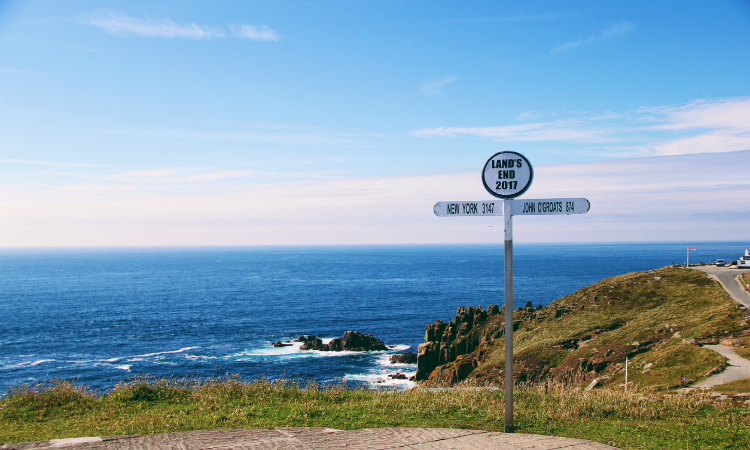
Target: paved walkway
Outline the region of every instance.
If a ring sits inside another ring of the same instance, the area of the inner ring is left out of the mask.
[[[472,430],[424,428],[385,428],[345,431],[322,428],[279,428],[275,429],[242,429],[197,431],[144,436],[126,436],[81,438],[6,445],[0,448],[24,450],[62,448],[69,450],[89,449],[126,450],[136,449],[155,450],[169,449],[192,450],[222,449],[251,450],[269,449],[280,450],[317,450],[336,449],[373,450],[398,449],[441,450],[445,449],[552,450],[560,449],[573,450],[617,450],[616,448],[585,440],[538,435],[510,434]]]
[[[707,274],[712,278],[718,281],[722,286],[734,300],[750,308],[750,294],[741,286],[740,281],[736,278],[743,273],[748,273],[748,271],[744,269],[730,269],[726,267],[706,266],[691,267],[691,268],[702,271]]]
[[[721,345],[703,345],[703,347],[717,352],[728,359],[728,366],[721,372],[713,375],[702,381],[689,388],[708,388],[722,384],[750,377],[750,361],[741,357],[734,351],[732,347]]]

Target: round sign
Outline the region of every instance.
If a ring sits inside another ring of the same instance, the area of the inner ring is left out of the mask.
[[[510,151],[504,151],[496,154],[489,158],[485,165],[482,173],[483,183],[488,192],[496,197],[503,198],[513,198],[521,195],[529,188],[533,179],[533,168],[527,159],[522,155],[518,153]]]

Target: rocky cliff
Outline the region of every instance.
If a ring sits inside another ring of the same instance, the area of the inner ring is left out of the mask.
[[[683,376],[694,382],[724,368],[723,357],[698,345],[733,336],[740,346],[750,344],[750,318],[743,317],[744,310],[730,299],[720,286],[699,271],[665,268],[652,271],[633,273],[607,279],[560,299],[545,307],[533,308],[530,301],[513,312],[514,348],[514,377],[517,381],[536,382],[551,380],[572,384],[608,379],[610,384],[623,382],[625,358],[631,361],[631,381],[660,389],[678,386]],[[460,307],[449,324],[438,321],[426,326],[425,342],[419,346],[416,380],[439,384],[450,384],[469,379],[497,384],[502,382],[504,366],[504,311],[491,304],[485,311],[480,307]]]
[[[486,344],[489,333],[494,337],[502,336],[502,328],[484,326],[489,318],[500,315],[500,309],[495,305],[489,305],[487,310],[482,310],[481,306],[473,307],[461,307],[457,309],[456,315],[450,323],[444,323],[440,320],[426,326],[425,342],[418,347],[416,380],[420,381],[428,379],[433,370],[439,366],[455,361],[458,357],[473,352],[481,345]]]

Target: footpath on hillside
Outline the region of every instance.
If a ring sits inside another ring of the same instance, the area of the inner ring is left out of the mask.
[[[750,378],[750,360],[743,358],[736,353],[731,346],[719,344],[720,345],[704,345],[703,347],[714,351],[725,357],[728,365],[723,371],[713,375],[697,384],[686,389],[704,389],[739,380],[746,378]],[[717,281],[722,287],[734,300],[750,309],[750,295],[741,283],[739,277],[743,272],[736,269],[731,269],[726,267],[706,266],[693,267],[705,273],[711,278]]]

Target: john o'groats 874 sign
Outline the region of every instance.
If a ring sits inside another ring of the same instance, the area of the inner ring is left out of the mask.
[[[522,155],[518,153],[510,151],[503,151],[496,154],[489,158],[485,165],[483,172],[483,183],[488,192],[499,198],[513,198],[519,196],[525,192],[531,184],[533,177],[533,168],[527,159]]]

